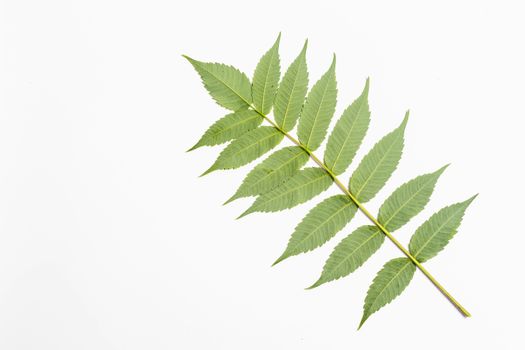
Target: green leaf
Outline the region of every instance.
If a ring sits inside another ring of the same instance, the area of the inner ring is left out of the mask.
[[[200,176],[202,176],[219,169],[235,169],[247,164],[256,159],[273,148],[282,140],[284,136],[280,131],[273,127],[269,126],[262,126],[250,131],[239,138],[231,142],[221,153],[213,165]]]
[[[354,216],[357,210],[356,205],[345,195],[336,195],[326,199],[313,208],[298,225],[295,230],[290,239],[287,247],[283,254],[277,259],[274,265],[288,257],[309,251],[321,246],[347,225]]]
[[[311,288],[316,287],[327,282],[347,275],[354,271],[359,267],[376,251],[377,251],[384,241],[384,235],[376,226],[364,226],[359,228],[347,237],[337,246],[325,264],[321,277]],[[392,232],[402,226],[423,209],[429,199],[436,181],[445,169],[446,166],[433,173],[422,175],[408,182],[401,186],[385,201],[380,210],[379,221],[385,224],[383,225]]]
[[[367,293],[365,300],[363,316],[359,325],[359,329],[369,317],[372,314],[377,311],[397,297],[407,287],[415,272],[416,268],[414,264],[407,258],[397,258],[391,260],[385,264],[375,277]]]
[[[272,154],[260,164],[250,171],[237,191],[225,204],[242,197],[254,196],[265,193],[273,189],[295,174],[307,161],[309,157],[307,153],[299,147],[295,146],[290,146],[277,151]]]
[[[330,176],[323,170],[319,168],[308,168],[301,170],[287,181],[269,192],[259,196],[250,208],[238,217],[240,218],[252,212],[274,212],[293,207],[309,200],[328,189],[333,182]]]
[[[299,116],[301,108],[304,102],[308,87],[308,74],[306,62],[306,57],[307,41],[306,41],[301,52],[287,70],[280,84],[275,97],[274,106],[274,115],[277,125],[285,131],[289,131],[293,129]]]
[[[300,142],[308,149],[313,151],[320,146],[325,137],[331,120],[335,111],[337,92],[337,85],[335,75],[335,68],[336,60],[334,55],[332,63],[328,70],[318,81],[312,88],[308,95],[302,111],[298,127],[298,137]]]
[[[324,157],[324,161],[327,166],[334,174],[338,175],[344,173],[347,168],[351,163],[356,153],[359,148],[368,128],[370,120],[370,113],[368,103],[369,80],[367,79],[363,92],[343,113],[341,117],[337,122],[328,140]]]
[[[377,251],[384,241],[385,237],[383,233],[375,226],[361,226],[345,238],[337,245],[324,265],[322,273],[319,279],[311,286],[307,289],[312,289],[330,281],[335,280],[348,275],[357,269]]]
[[[349,189],[359,201],[363,203],[372,199],[383,186],[390,177],[397,166],[401,157],[404,143],[403,136],[408,118],[408,111],[401,125],[396,129],[382,138],[362,160],[358,167],[354,172],[350,180]]]
[[[429,200],[438,179],[448,165],[432,173],[419,176],[402,185],[393,192],[385,201],[379,210],[378,221],[391,232],[395,231],[404,225],[412,218],[424,209]]]
[[[239,109],[250,105],[252,101],[251,89],[251,85],[247,76],[234,67],[217,63],[208,63],[195,60],[187,56],[183,55],[193,66],[200,76],[205,87],[216,102],[220,105],[228,109],[235,111]]]
[[[461,223],[464,214],[467,208],[477,195],[476,195],[463,202],[460,202],[443,208],[433,215],[417,229],[409,244],[409,251],[418,261],[423,262],[428,260],[438,254],[448,243],[456,233],[458,228]]]
[[[189,151],[196,149],[203,146],[212,146],[221,144],[236,138],[257,127],[262,123],[263,119],[256,111],[249,109],[242,109],[229,114],[214,123],[204,134],[201,138]]]
[[[418,261],[424,262],[438,254],[456,233],[466,209],[474,198],[441,209],[417,229],[406,249],[388,233],[399,229],[425,208],[445,167],[414,178],[400,186],[383,202],[376,218],[366,209],[364,203],[373,199],[389,180],[399,163],[404,147],[404,134],[408,119],[408,111],[400,126],[386,135],[374,145],[358,164],[346,187],[337,179],[354,161],[370,124],[369,87],[368,79],[360,95],[341,114],[327,140],[324,157],[318,157],[317,150],[323,145],[334,114],[338,91],[335,71],[336,61],[335,54],[329,68],[308,92],[309,77],[306,55],[308,41],[282,77],[279,52],[280,33],[272,47],[262,55],[255,69],[252,84],[246,75],[233,67],[221,64],[200,62],[184,56],[196,69],[209,93],[220,105],[232,110],[208,129],[192,149],[229,142],[215,162],[203,175],[218,169],[233,169],[249,163],[272,149],[285,137],[294,145],[274,152],[256,164],[227,203],[238,198],[255,196],[253,203],[239,218],[254,212],[273,212],[291,208],[312,199],[326,190],[335,182],[344,195],[335,195],[318,202],[296,226],[283,252],[274,264],[293,256],[313,250],[323,245],[347,226],[359,210],[373,223],[345,233],[326,261],[318,279],[310,288],[347,276],[365,263],[381,246],[387,237],[404,253],[405,257],[389,261],[374,278],[365,300],[364,311],[359,328],[374,313],[402,293],[412,278],[416,267],[420,269],[464,316],[470,315],[432,276]],[[303,168],[310,157],[316,163],[314,168]],[[260,126],[264,119],[273,126]],[[296,136],[290,134],[298,123]],[[267,116],[273,110],[274,122]]]
[[[280,70],[279,45],[281,36],[280,33],[277,39],[271,49],[266,52],[262,57],[256,67],[253,79],[252,90],[253,101],[255,108],[265,115],[266,115],[271,111],[280,77]]]

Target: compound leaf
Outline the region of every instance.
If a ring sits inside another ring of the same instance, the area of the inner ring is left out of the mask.
[[[308,88],[308,74],[306,62],[306,57],[307,41],[306,41],[301,52],[287,70],[283,77],[276,94],[274,104],[274,114],[275,120],[278,126],[285,131],[289,131],[293,129],[299,116]]]
[[[326,199],[313,208],[297,226],[289,241],[288,245],[285,251],[276,261],[274,265],[283,260],[291,256],[312,250],[322,245],[330,239],[347,225],[354,216],[357,210],[356,205],[345,195],[336,195]]]
[[[219,169],[235,169],[247,164],[256,159],[273,148],[282,140],[284,136],[280,131],[273,127],[269,126],[262,126],[248,132],[239,138],[231,142],[221,153],[213,165],[200,176],[202,176]]]
[[[337,92],[337,87],[335,75],[335,68],[336,60],[334,55],[331,65],[327,72],[318,80],[309,93],[302,110],[297,132],[299,140],[308,149],[312,151],[318,148],[324,139],[326,135],[328,127],[335,111]]]
[[[351,191],[357,199],[363,203],[372,199],[383,186],[390,177],[397,166],[401,157],[404,143],[403,136],[405,127],[408,120],[408,111],[401,125],[390,133],[385,136],[378,142],[374,146],[368,154],[364,157],[351,177],[349,186]]]
[[[320,278],[311,286],[307,289],[312,289],[330,281],[335,280],[348,275],[357,269],[377,251],[384,241],[385,237],[383,233],[375,226],[361,226],[341,241],[334,249],[324,266]]]
[[[247,76],[234,67],[218,63],[210,63],[198,61],[184,55],[183,57],[187,59],[193,66],[200,76],[205,87],[216,102],[220,105],[228,109],[235,111],[239,109],[250,105],[252,101],[251,86],[250,82]]]
[[[256,111],[249,109],[242,109],[229,114],[215,122],[204,134],[201,138],[189,151],[196,149],[203,146],[212,146],[224,143],[233,139],[237,138],[247,132],[256,128],[262,123],[263,119]]]
[[[343,173],[351,163],[356,153],[359,148],[368,128],[370,120],[370,113],[368,103],[369,80],[367,79],[363,92],[343,113],[341,117],[337,122],[333,130],[328,139],[326,149],[324,156],[324,161],[327,166],[334,174],[338,175]]]
[[[263,55],[256,67],[253,78],[252,89],[253,105],[254,103],[255,108],[265,115],[271,111],[278,85],[280,76],[280,70],[279,45],[281,36],[280,33],[273,46]]]
[[[344,173],[353,161],[367,132],[370,122],[370,110],[368,101],[369,87],[368,78],[361,94],[344,111],[329,136],[322,162],[314,152],[323,144],[334,113],[337,99],[336,62],[335,54],[329,68],[308,92],[309,77],[306,59],[308,40],[282,77],[279,53],[280,33],[273,45],[260,59],[255,69],[252,84],[246,75],[235,68],[224,64],[201,62],[185,56],[199,74],[206,89],[218,104],[233,111],[214,123],[190,150],[229,142],[215,162],[203,175],[218,169],[234,169],[253,161],[272,149],[286,136],[294,145],[274,152],[249,172],[236,192],[226,203],[238,198],[256,196],[254,202],[239,218],[254,212],[273,212],[291,208],[312,199],[336,183],[345,195],[333,195],[314,206],[295,228],[284,251],[274,264],[293,256],[313,250],[330,240],[350,222],[359,208],[375,225],[358,227],[337,244],[326,261],[318,279],[309,289],[346,276],[358,269],[380,248],[387,235],[406,257],[394,259],[386,263],[373,280],[365,299],[363,315],[359,327],[374,313],[400,295],[410,282],[417,266],[466,317],[470,315],[433,278],[420,263],[429,260],[441,251],[455,235],[467,208],[475,197],[443,208],[434,214],[415,231],[407,250],[388,233],[399,229],[425,208],[433,192],[435,185],[446,167],[414,178],[397,188],[382,204],[376,219],[362,204],[373,198],[384,186],[398,166],[404,147],[404,133],[408,119],[408,111],[400,126],[377,142],[363,158],[352,175],[346,189],[336,176]],[[303,168],[310,157],[319,167]],[[298,122],[297,138],[289,133]],[[273,126],[259,126],[265,120]],[[273,110],[275,122],[267,115]]]
[[[269,192],[263,194],[258,197],[251,207],[246,210],[239,218],[253,212],[274,212],[293,207],[309,200],[326,190],[333,183],[331,177],[323,170],[319,168],[306,168],[298,172],[287,181]]]
[[[291,146],[278,150],[272,154],[248,173],[243,182],[237,191],[225,204],[230,202],[238,198],[253,196],[265,193],[273,189],[295,174],[307,161],[309,157],[307,153],[299,147],[295,146]]]
[[[358,328],[360,328],[369,317],[372,314],[395,299],[407,287],[415,272],[416,268],[414,264],[407,258],[397,258],[391,260],[385,264],[375,277],[367,293],[365,300],[363,315]]]
[[[428,260],[438,254],[448,243],[456,233],[458,228],[461,223],[464,214],[467,208],[476,196],[474,196],[465,201],[457,203],[443,208],[433,215],[417,229],[409,244],[409,251],[418,261],[423,262]]]

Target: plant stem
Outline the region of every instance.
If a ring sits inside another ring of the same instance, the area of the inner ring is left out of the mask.
[[[341,190],[345,194],[352,200],[359,209],[375,226],[379,228],[398,249],[409,259],[413,262],[416,266],[430,281],[450,302],[464,317],[468,317],[472,316],[430,273],[391,233],[369,212],[327,166],[311,151],[305,147],[302,143],[278,126],[275,122],[259,111],[253,106],[251,106],[261,117],[282,133],[286,137],[296,145],[306,152],[313,161],[320,167],[327,172],[334,182]]]

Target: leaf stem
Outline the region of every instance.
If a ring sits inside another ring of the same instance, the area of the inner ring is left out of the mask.
[[[430,281],[449,301],[464,317],[470,317],[471,315],[428,271],[396,238],[376,219],[336,176],[317,156],[299,141],[280,127],[272,120],[270,118],[259,111],[252,105],[251,106],[261,117],[278,130],[287,138],[308,154],[311,159],[325,171],[328,173],[334,182],[341,190],[345,194],[350,198],[364,215],[377,227],[384,233],[387,237],[408,259],[412,261],[416,266]]]

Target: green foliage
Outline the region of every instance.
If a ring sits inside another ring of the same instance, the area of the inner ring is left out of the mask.
[[[408,222],[413,217],[423,210],[429,200],[438,179],[447,166],[445,166],[433,173],[422,175],[415,178],[402,185],[391,194],[380,207],[378,217],[379,222],[390,231],[392,232],[398,229]]]
[[[433,215],[417,229],[409,244],[409,248],[410,252],[418,261],[423,262],[428,260],[436,255],[446,246],[456,233],[466,210],[476,196],[474,196],[465,201],[454,204],[444,208]]]
[[[385,264],[373,281],[366,297],[360,327],[374,313],[400,295],[409,283],[416,269],[420,269],[459,310],[464,310],[420,264],[440,252],[456,233],[466,209],[474,198],[443,208],[418,228],[411,240],[408,251],[392,234],[421,212],[429,201],[438,180],[447,166],[436,171],[416,177],[397,188],[381,205],[376,219],[363,205],[374,197],[382,189],[397,167],[402,155],[404,144],[404,134],[408,119],[408,111],[401,125],[378,141],[361,160],[350,178],[348,188],[336,177],[345,173],[355,157],[366,135],[370,121],[370,111],[368,102],[369,88],[368,79],[361,94],[344,111],[330,133],[322,162],[313,152],[325,141],[335,109],[337,94],[335,67],[335,55],[328,70],[308,92],[308,73],[306,59],[307,42],[281,79],[279,51],[280,34],[272,47],[259,60],[251,83],[245,74],[230,66],[216,63],[204,63],[185,56],[197,71],[209,93],[218,104],[233,111],[212,125],[192,149],[229,142],[215,162],[204,174],[220,169],[234,169],[250,163],[275,147],[285,138],[294,144],[275,151],[251,170],[235,193],[226,203],[245,197],[255,197],[254,203],[239,217],[255,212],[273,212],[291,208],[314,198],[335,183],[343,194],[329,196],[311,209],[295,228],[284,251],[274,264],[322,246],[350,223],[357,211],[361,211],[372,223],[355,229],[337,244],[326,261],[319,278],[309,289],[346,276],[359,268],[381,247],[386,237],[404,253],[405,257],[394,259]],[[316,166],[303,168],[310,158]],[[290,133],[297,126],[297,138]],[[275,117],[273,121],[268,114],[272,110]],[[268,126],[259,126],[264,120]]]
[[[368,201],[374,197],[385,184],[396,168],[401,158],[404,142],[404,132],[408,119],[408,111],[402,123],[397,129],[388,134],[375,144],[371,151],[364,157],[351,177],[349,186],[350,190],[359,201],[363,203]]]
[[[290,66],[286,72],[280,84],[275,98],[274,113],[276,123],[283,131],[289,131],[293,129],[299,117],[300,112],[304,102],[308,87],[308,74],[306,62],[307,41],[305,43],[302,50],[298,56]]]
[[[252,205],[239,218],[254,212],[272,212],[279,211],[290,208],[307,201],[313,198],[327,189],[333,183],[330,177],[324,170],[317,168],[306,168],[298,172],[283,184],[268,192],[261,194]]]
[[[409,245],[409,250],[412,256],[420,263],[427,261],[441,251],[448,243],[457,231],[466,210],[476,196],[474,196],[465,201],[448,206],[440,210],[418,228],[412,238]],[[374,313],[397,297],[409,284],[416,269],[415,265],[410,259],[404,258],[398,258],[390,261],[379,271],[368,291],[365,302],[363,315],[359,327]],[[434,173],[421,176],[400,187],[393,195],[404,187],[412,186],[416,182],[422,183],[426,177],[428,183],[435,182],[445,167],[444,167]]]
[[[370,120],[370,113],[368,103],[369,81],[367,78],[365,87],[362,93],[343,113],[341,117],[337,122],[328,140],[324,157],[324,162],[331,171],[336,175],[343,174],[352,161],[356,153],[359,148],[368,128]]]
[[[341,241],[334,249],[325,264],[320,278],[311,286],[307,289],[312,289],[330,281],[335,280],[348,275],[364,264],[365,261],[378,250],[384,241],[385,237],[382,233],[381,230],[374,226],[361,226]]]
[[[284,182],[297,173],[297,172],[307,161],[309,157],[300,147],[294,146],[290,146],[275,152],[258,165],[251,171],[250,171],[237,191],[225,204],[239,198],[259,195],[268,192]]]
[[[283,135],[279,131],[272,127],[268,126],[262,126],[246,133],[228,145],[221,153],[215,162],[203,175],[219,169],[234,169],[249,163],[259,157],[273,148],[283,139]]]
[[[216,102],[220,105],[228,109],[235,111],[246,106],[251,104],[252,100],[251,85],[247,76],[232,66],[216,63],[207,63],[198,61],[186,56],[184,56],[193,66],[200,76],[203,82],[205,87]]]
[[[292,235],[285,251],[277,260],[274,264],[294,255],[312,250],[322,245],[334,236],[334,235],[345,227],[355,215],[357,208],[354,202],[344,195],[336,195],[326,199],[313,208],[298,225]]]
[[[260,114],[250,109],[241,109],[232,113],[231,113],[220,119],[211,126],[194,146],[189,151],[193,150],[203,146],[212,146],[221,144],[237,138],[249,131],[254,129],[260,125],[263,121],[263,119]]]
[[[326,262],[321,275],[317,282],[309,288],[313,288],[325,283],[348,275],[357,269],[377,251],[384,241],[384,235],[377,226],[362,226],[349,235],[338,244]],[[402,185],[387,198],[379,210],[378,221],[391,232],[395,231],[406,223],[423,209],[429,200],[436,182],[446,166],[433,173],[423,175],[415,178]]]
[[[367,319],[374,313],[400,295],[410,282],[415,272],[416,268],[414,264],[407,258],[397,258],[387,262],[375,277],[367,293],[365,301],[363,315],[359,325],[359,329]]]
[[[280,34],[272,47],[260,60],[255,70],[252,86],[252,94],[254,107],[263,114],[268,114],[272,108],[280,77],[280,63],[279,52],[278,52],[281,34]]]
[[[297,132],[300,142],[308,149],[312,151],[318,148],[324,139],[330,122],[335,110],[337,91],[337,86],[335,78],[335,68],[336,60],[334,55],[332,63],[328,70],[311,89],[302,110]]]

